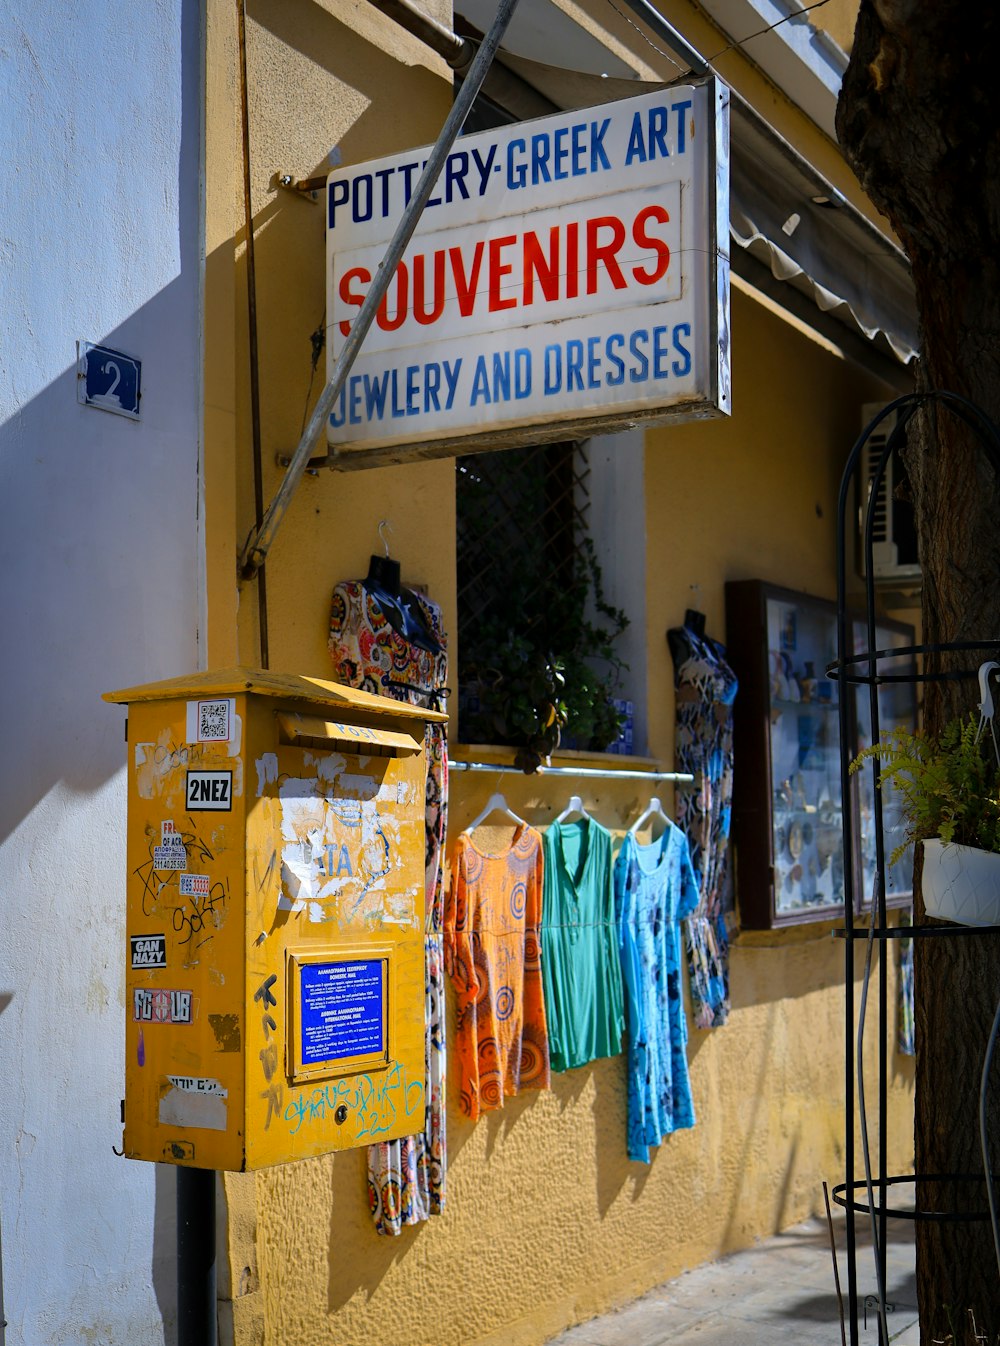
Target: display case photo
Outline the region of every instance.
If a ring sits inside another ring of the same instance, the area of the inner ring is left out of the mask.
[[[807,921],[835,919],[844,906],[843,808],[856,811],[855,891],[862,906],[870,902],[875,870],[874,804],[870,776],[853,776],[847,802],[843,799],[840,773],[838,684],[825,673],[838,654],[835,604],[753,579],[726,584],[727,656],[741,687],[734,706],[734,785],[732,831],[740,924],[749,929],[766,929]],[[913,685],[889,682],[878,689],[880,722],[883,730],[916,721]],[[870,742],[870,706],[868,688],[851,688],[848,725],[853,752]],[[906,856],[887,872],[887,899],[896,906],[911,900],[911,863]],[[877,649],[897,649],[913,644],[913,628],[886,620],[876,624]],[[884,801],[883,828],[887,855],[895,845],[896,812],[891,798]],[[852,654],[864,648],[868,639],[861,619],[851,617]],[[879,665],[903,671],[909,654]]]

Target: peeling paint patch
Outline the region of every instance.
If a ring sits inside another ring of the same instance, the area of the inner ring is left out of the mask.
[[[164,1082],[168,1088],[160,1098],[158,1116],[159,1124],[187,1128],[191,1127],[225,1131],[228,1123],[227,1091],[218,1080],[197,1077],[169,1076]]]
[[[257,797],[261,798],[267,785],[276,782],[278,778],[279,770],[277,754],[273,753],[264,753],[255,763],[257,774]]]
[[[346,768],[347,762],[343,754],[333,753],[319,758],[315,760],[317,778],[329,782],[335,782]]]
[[[241,1049],[241,1031],[239,1014],[209,1014],[207,1017],[210,1028],[215,1038],[218,1051],[227,1053],[232,1052],[238,1053]]]

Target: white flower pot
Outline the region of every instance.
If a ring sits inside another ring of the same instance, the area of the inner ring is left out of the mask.
[[[1000,924],[1000,854],[966,846],[943,842],[939,837],[923,841],[924,860],[921,886],[927,915],[965,925],[981,926]]]

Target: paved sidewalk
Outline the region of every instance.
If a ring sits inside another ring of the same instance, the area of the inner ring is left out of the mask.
[[[547,1346],[757,1346],[839,1346],[842,1339],[828,1228],[825,1220],[813,1219],[742,1251],[699,1268],[661,1285],[623,1309],[582,1324],[552,1339]],[[892,1346],[918,1346],[913,1227],[909,1220],[888,1221],[887,1323]],[[866,1322],[860,1314],[859,1342],[878,1343],[875,1267],[867,1225],[859,1218],[857,1262],[859,1305],[871,1296]],[[846,1319],[847,1273],[844,1219],[842,1214],[833,1218]]]

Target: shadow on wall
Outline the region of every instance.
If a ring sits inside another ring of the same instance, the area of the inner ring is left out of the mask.
[[[17,1150],[17,1179],[5,1194],[4,1221],[20,1235],[5,1247],[7,1318],[25,1340],[76,1335],[145,1340],[162,1325],[167,1346],[176,1341],[173,1174],[113,1157],[119,1143],[125,927],[125,743],[122,711],[99,700],[105,690],[194,670],[198,655],[199,236],[200,20],[195,0],[159,7],[178,47],[161,55],[160,84],[150,95],[165,101],[164,142],[175,146],[148,180],[115,174],[114,151],[97,139],[78,163],[49,165],[61,184],[59,226],[13,240],[31,270],[17,297],[27,322],[8,354],[7,417],[0,426],[0,488],[7,506],[0,556],[9,596],[5,612],[4,789],[0,795],[3,887],[18,896],[4,914],[10,983],[4,986],[0,1065],[11,1086],[0,1108],[0,1131],[30,1140]],[[78,403],[76,341],[104,343],[143,361],[139,422]],[[74,172],[107,188],[107,216],[94,218]],[[74,261],[74,272],[49,251],[57,232]],[[147,238],[143,224],[158,211],[167,213]],[[42,1053],[47,1067],[31,1079],[28,1064]],[[167,178],[177,168],[176,220]],[[47,113],[32,144],[44,143]],[[129,316],[105,329],[100,324],[127,311]],[[72,107],[59,135],[73,131]],[[163,196],[149,203],[161,175]],[[118,270],[101,269],[114,254]]]
[[[178,1337],[177,1314],[177,1265],[176,1172],[172,1166],[157,1164],[155,1168],[155,1215],[151,1267],[151,1276],[157,1303],[163,1324],[164,1346],[177,1346]]]
[[[189,341],[177,339],[174,368],[143,361],[140,423],[77,404],[77,371],[74,363],[0,427],[4,496],[11,507],[0,547],[0,558],[10,591],[20,597],[6,609],[5,644],[20,655],[8,661],[4,739],[8,780],[17,784],[0,795],[0,839],[10,836],[57,785],[79,797],[96,795],[126,764],[122,709],[101,702],[103,691],[192,671],[197,663],[197,462],[193,448],[182,480],[172,460],[179,447],[174,432],[157,429],[157,419],[171,420],[170,406],[189,391],[194,419],[197,376]],[[185,276],[171,283],[111,332],[73,331],[80,323],[71,316],[66,345],[77,336],[144,356],[157,329],[183,333],[191,329],[189,284]]]
[[[408,1259],[429,1227],[427,1222],[404,1227],[398,1236],[384,1236],[376,1234],[364,1195],[367,1185],[367,1148],[340,1153],[330,1165],[331,1177],[330,1225],[328,1243],[328,1310],[335,1314],[359,1294],[367,1301],[373,1297],[383,1279],[396,1265]],[[342,1257],[342,1249],[352,1246],[365,1248],[363,1280],[352,1274],[344,1277],[344,1268],[356,1269],[357,1259]]]

